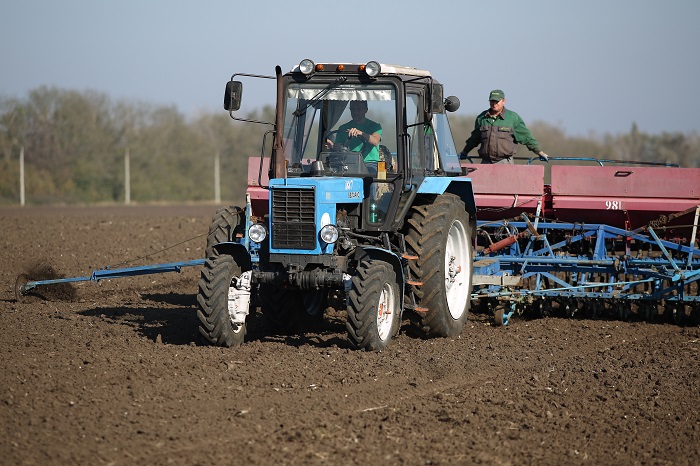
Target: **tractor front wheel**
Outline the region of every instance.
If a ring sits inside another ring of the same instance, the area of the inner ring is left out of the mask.
[[[202,268],[197,299],[199,307],[197,314],[200,321],[199,331],[209,343],[218,346],[230,347],[239,345],[243,343],[247,334],[248,326],[252,324],[254,313],[249,311],[244,323],[235,323],[233,317],[241,304],[236,296],[237,286],[242,277],[244,271],[232,256],[223,254],[209,257]]]
[[[385,262],[376,260],[365,260],[358,265],[356,274],[352,279],[352,287],[348,294],[349,302],[347,309],[348,320],[346,325],[351,343],[357,348],[372,351],[380,351],[387,347],[391,339],[398,331],[400,323],[400,294],[395,272],[391,266]]]

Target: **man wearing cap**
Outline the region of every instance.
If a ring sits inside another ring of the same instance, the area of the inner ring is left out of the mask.
[[[515,111],[505,109],[505,93],[501,90],[492,90],[489,96],[490,108],[479,115],[476,119],[474,129],[467,140],[464,148],[460,154],[460,159],[466,159],[469,152],[480,144],[478,152],[483,162],[488,164],[499,163],[513,163],[513,157],[517,150],[517,144],[522,144],[539,156],[540,160],[547,161],[549,157],[540,148],[538,143],[529,130],[520,116]]]

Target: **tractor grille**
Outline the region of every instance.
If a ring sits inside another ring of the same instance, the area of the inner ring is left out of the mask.
[[[272,189],[272,216],[271,220],[272,230],[271,235],[272,247],[276,249],[300,249],[313,250],[316,246],[315,201],[315,191],[311,189],[287,188]]]

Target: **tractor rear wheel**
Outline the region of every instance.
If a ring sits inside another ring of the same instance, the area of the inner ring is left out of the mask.
[[[232,256],[223,254],[209,257],[202,268],[197,299],[199,307],[197,314],[200,321],[199,331],[209,343],[218,346],[230,347],[239,345],[243,343],[247,334],[248,326],[252,326],[252,322],[255,313],[249,310],[245,323],[234,323],[231,315],[235,302],[230,296],[229,289],[234,288],[244,271]]]
[[[348,319],[346,325],[350,341],[355,348],[371,351],[380,351],[387,347],[391,339],[398,331],[400,323],[400,294],[395,272],[389,263],[377,260],[364,260],[358,265],[356,274],[352,279],[352,287],[348,294],[348,304],[347,309]]]
[[[242,233],[245,226],[244,212],[240,207],[230,206],[218,210],[212,220],[207,237],[207,243],[205,251],[205,258],[211,257],[214,253],[214,245],[224,242],[234,241],[237,233]]]
[[[418,320],[418,331],[425,336],[455,336],[461,333],[468,317],[472,290],[473,272],[473,256],[472,233],[468,214],[465,209],[465,204],[458,196],[451,194],[444,194],[436,197],[433,202],[413,206],[410,210],[405,234],[408,253],[419,257],[409,262],[412,278],[421,284],[414,286],[417,305],[423,309]]]

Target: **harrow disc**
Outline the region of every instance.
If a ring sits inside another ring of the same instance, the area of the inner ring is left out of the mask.
[[[14,290],[16,302],[23,302],[25,298],[26,294],[26,290],[25,286],[29,281],[29,277],[25,274],[19,274],[16,279]]]
[[[621,321],[629,321],[631,314],[631,305],[628,301],[616,303],[616,309],[618,317]]]
[[[639,307],[638,312],[641,318],[648,322],[652,322],[657,314],[657,310],[654,304],[647,302],[643,302]]]
[[[505,310],[501,305],[494,310],[494,316],[495,324],[498,326],[502,326],[506,324],[505,314]]]

